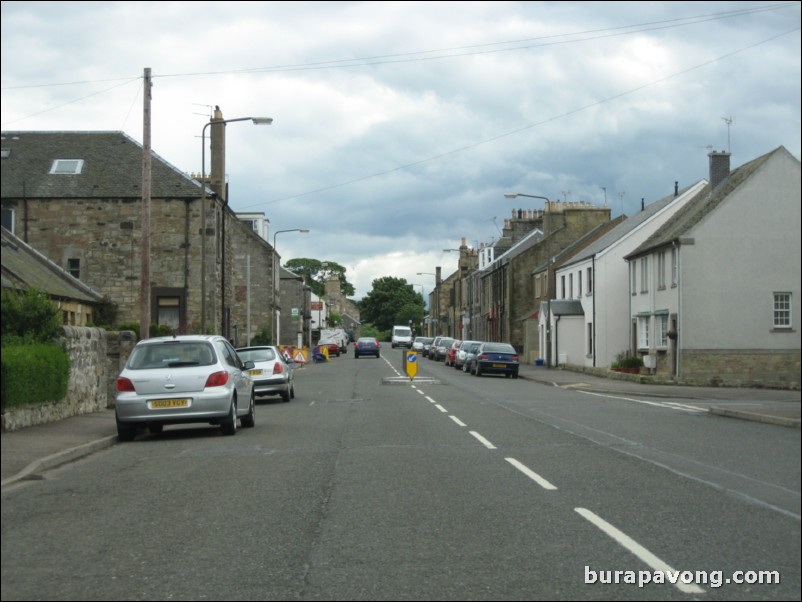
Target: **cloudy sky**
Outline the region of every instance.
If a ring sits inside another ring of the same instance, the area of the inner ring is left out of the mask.
[[[505,191],[610,206],[613,216],[633,213],[646,204],[707,176],[709,150],[731,150],[733,168],[782,145],[800,158],[800,2],[46,2],[2,1],[2,131],[121,131],[142,142],[142,84],[145,67],[153,70],[152,149],[185,173],[200,172],[202,130],[216,104],[226,119],[265,116],[275,119],[270,127],[235,122],[227,127],[227,169],[233,209],[266,213],[272,234],[280,229],[309,228],[310,234],[283,233],[276,239],[281,258],[311,257],[343,264],[361,299],[376,277],[404,277],[427,294],[433,288],[435,267],[441,266],[445,277],[456,269],[460,239],[474,247],[497,240],[504,221],[514,208],[542,208],[542,199],[504,199]]]

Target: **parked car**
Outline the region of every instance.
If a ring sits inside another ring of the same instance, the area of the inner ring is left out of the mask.
[[[428,347],[433,339],[430,337],[419,336],[414,339],[413,344],[413,349],[417,351],[421,357],[425,357],[428,351]]]
[[[153,433],[162,432],[164,425],[203,422],[219,425],[224,435],[235,435],[239,419],[243,427],[254,427],[255,421],[254,384],[248,372],[256,365],[251,361],[243,361],[225,337],[214,335],[182,335],[145,339],[136,344],[116,382],[117,393],[115,414],[119,441],[132,441],[140,427],[146,427]]]
[[[454,366],[456,359],[456,354],[459,347],[462,341],[460,340],[454,340],[450,347],[447,348],[444,358],[444,362],[446,366]]]
[[[371,355],[380,358],[380,343],[376,338],[370,337],[360,337],[355,344],[354,349],[354,355],[357,360],[361,356]]]
[[[455,340],[455,339],[448,337],[443,337],[441,336],[433,342],[430,352],[430,357],[436,361],[441,361],[445,359],[446,352],[451,346]]]
[[[476,353],[482,342],[478,341],[474,341],[468,346],[466,350],[464,362],[462,366],[462,370],[466,373],[473,374],[475,369],[475,363]]]
[[[255,365],[249,372],[254,384],[254,393],[256,397],[280,395],[284,403],[295,397],[294,384],[294,373],[295,363],[286,361],[276,346],[253,346],[249,347],[238,348],[237,352],[243,361],[252,361]]]
[[[466,340],[462,341],[457,349],[455,359],[453,365],[456,369],[460,369],[464,366],[468,350],[472,345],[478,346],[479,341]]]
[[[332,339],[323,338],[318,341],[318,347],[323,348],[327,348],[329,357],[335,356],[340,357],[341,349],[339,341]]]
[[[512,345],[507,343],[493,342],[485,342],[480,345],[477,350],[474,362],[475,366],[473,373],[477,376],[484,374],[503,374],[509,377],[518,378],[519,370],[519,357],[518,353]]]

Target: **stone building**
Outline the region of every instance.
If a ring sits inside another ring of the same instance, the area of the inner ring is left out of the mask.
[[[118,323],[139,323],[140,310],[140,283],[142,275],[142,182],[143,146],[121,132],[2,132],[2,195],[3,225],[80,280],[118,305]],[[249,320],[245,292],[250,287],[250,320],[256,332],[263,324],[270,325],[272,313],[272,278],[275,259],[272,247],[247,224],[240,221],[228,206],[228,185],[202,190],[199,181],[152,153],[149,270],[151,323],[168,325],[178,332],[217,332],[232,338],[232,324],[244,325]],[[213,123],[211,137],[213,156],[211,182],[224,182],[224,123]],[[205,201],[208,211],[204,218],[201,206]],[[245,259],[251,257],[249,275]],[[213,122],[223,120],[218,111]]]

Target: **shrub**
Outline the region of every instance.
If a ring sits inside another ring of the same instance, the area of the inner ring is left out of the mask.
[[[70,366],[68,353],[56,344],[35,344],[13,345],[4,347],[0,363],[2,375],[0,386],[3,407],[32,403],[41,403],[65,399],[68,390]]]
[[[54,341],[62,336],[62,319],[56,306],[45,293],[34,289],[27,289],[23,291],[15,291],[3,288],[0,324],[3,347],[10,345],[32,343],[46,343]]]
[[[264,325],[256,334],[251,337],[251,346],[264,345],[272,345],[272,338],[271,329],[269,325]]]

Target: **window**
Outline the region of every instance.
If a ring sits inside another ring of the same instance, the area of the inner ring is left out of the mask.
[[[569,274],[569,282],[568,297],[566,298],[573,299],[574,297],[574,293],[573,295],[574,287],[574,282],[573,273]]]
[[[566,297],[566,280],[565,275],[561,275],[561,299],[565,299]]]
[[[648,257],[643,257],[645,258],[641,258],[641,293],[645,293],[648,292]]]
[[[678,251],[676,248],[672,248],[671,255],[672,284],[672,287],[676,287],[678,284],[678,278],[679,274],[678,269]]]
[[[773,324],[774,328],[791,328],[792,324],[791,305],[791,293],[787,292],[775,292],[773,296],[774,300],[773,305]]]
[[[12,208],[7,208],[3,207],[2,210],[2,226],[7,230],[13,234],[15,231],[14,224],[15,226],[15,210]]]
[[[658,289],[662,290],[666,288],[666,255],[665,251],[661,251],[657,257],[657,271]]]
[[[160,325],[167,325],[176,331],[179,329],[180,321],[180,298],[171,296],[159,296],[157,299],[157,323]]]
[[[592,272],[592,268],[588,267],[587,270],[587,294],[590,295],[592,294],[593,290]]]
[[[630,263],[631,278],[631,282],[630,286],[631,290],[631,295],[635,295],[637,290],[637,265],[634,261]]]
[[[55,159],[51,168],[50,174],[81,174],[84,161],[79,159]]]
[[[80,280],[80,259],[76,258],[68,258],[68,265],[67,270],[70,275],[75,278]]]
[[[656,339],[656,346],[659,348],[664,348],[668,347],[668,314],[655,315],[655,327],[656,331],[655,335]]]
[[[650,344],[650,316],[638,317],[638,349],[648,349]]]
[[[593,324],[588,322],[587,327],[587,356],[592,358],[593,352]]]
[[[578,281],[577,285],[578,287],[578,291],[577,297],[580,298],[582,297],[582,274],[581,270],[580,270],[577,275]]]

